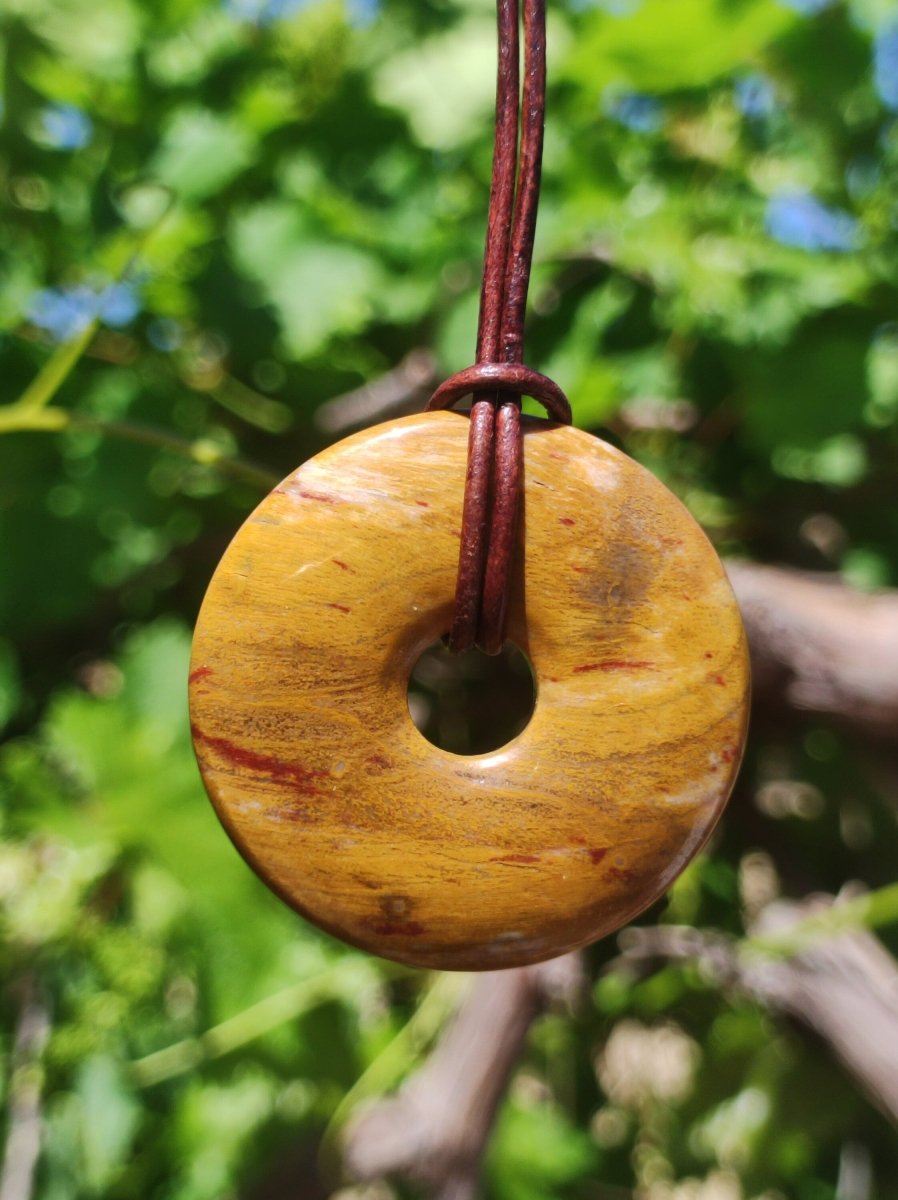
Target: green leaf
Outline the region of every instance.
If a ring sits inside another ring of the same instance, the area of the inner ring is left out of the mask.
[[[76,1094],[80,1100],[82,1157],[85,1185],[96,1194],[104,1191],[126,1164],[140,1118],[140,1109],[134,1094],[128,1086],[121,1066],[111,1055],[89,1057],[82,1065],[77,1073]]]
[[[248,276],[255,279],[265,299],[277,312],[287,352],[295,358],[304,358],[319,352],[334,335],[353,333],[365,327],[377,310],[378,295],[389,286],[384,269],[372,254],[342,242],[326,240],[310,232],[293,206],[275,202],[256,206],[235,219],[231,237],[235,261]]]
[[[250,165],[255,155],[252,138],[235,120],[201,108],[178,109],[165,129],[160,147],[150,165],[150,170],[156,181],[170,187],[184,199],[196,201],[218,192]]]
[[[871,332],[863,315],[843,311],[835,321],[832,316],[804,325],[800,334],[778,352],[753,352],[738,356],[738,371],[745,394],[744,419],[747,433],[756,444],[770,450],[785,446],[810,449],[861,424],[867,399],[867,358]]]
[[[562,1112],[548,1104],[525,1107],[516,1101],[507,1102],[500,1118],[488,1159],[488,1171],[494,1195],[502,1200],[542,1200],[558,1194],[561,1188],[588,1173],[596,1162],[596,1152],[587,1135],[568,1121]]]
[[[469,18],[448,32],[419,43],[405,53],[394,54],[379,67],[373,78],[374,94],[381,103],[399,110],[404,114],[415,137],[421,145],[437,149],[447,149],[467,140],[489,123],[494,100],[496,60],[494,22],[477,17]]]
[[[620,83],[636,90],[659,92],[705,87],[719,77],[748,63],[762,48],[796,22],[795,14],[774,0],[644,0],[621,15],[594,9],[565,67],[586,90],[602,89],[610,83]]]

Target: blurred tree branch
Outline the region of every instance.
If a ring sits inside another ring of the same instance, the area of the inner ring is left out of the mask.
[[[819,1035],[884,1115],[898,1127],[898,963],[868,928],[843,928],[840,923],[840,910],[850,909],[857,897],[841,902],[827,896],[814,896],[797,903],[777,900],[766,907],[756,921],[753,936],[740,943],[713,932],[681,927],[631,927],[619,936],[623,951],[618,967],[653,959],[694,962],[716,984],[744,992],[766,1009],[796,1019]],[[782,960],[758,950],[803,942],[802,932],[817,929],[818,935],[798,953]],[[834,936],[819,936],[829,922]],[[898,893],[895,886],[883,892]]]
[[[7,1132],[0,1178],[0,1200],[29,1200],[33,1193],[34,1177],[40,1153],[42,1125],[41,1104],[43,1073],[41,1062],[50,1031],[49,1013],[41,996],[34,976],[29,974],[20,984],[21,1005],[12,1048],[8,1098]]]
[[[839,717],[865,733],[893,740],[898,736],[898,593],[864,594],[841,583],[836,577],[730,560],[726,565],[745,623],[751,649],[755,698],[767,703],[781,697],[795,709]]]
[[[836,900],[822,895],[799,902],[774,901],[761,911],[749,936],[739,941],[716,931],[680,926],[629,927],[618,936],[622,953],[607,969],[631,972],[661,961],[695,964],[717,988],[742,991],[767,1010],[798,1020],[819,1035],[886,1117],[898,1126],[898,964],[865,925],[898,920],[898,884],[875,893]],[[435,1200],[475,1200],[481,1161],[502,1099],[534,1019],[554,1000],[573,1001],[582,984],[582,968],[577,954],[536,966],[482,975],[476,979],[432,1054],[395,1094],[363,1108],[347,1127],[343,1142],[345,1168],[358,1181],[396,1175],[424,1186]]]
[[[571,955],[527,968],[486,973],[478,976],[432,1055],[395,1095],[365,1107],[348,1127],[344,1140],[344,1162],[350,1174],[365,1181],[396,1173],[427,1187],[436,1200],[470,1200],[476,1196],[481,1160],[498,1108],[534,1017],[551,1003],[572,1002],[581,988],[582,974],[578,956]]]

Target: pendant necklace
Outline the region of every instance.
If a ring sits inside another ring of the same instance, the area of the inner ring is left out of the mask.
[[[237,533],[213,576],[198,618],[191,661],[190,704],[194,744],[205,787],[235,846],[270,887],[300,914],[331,934],[372,953],[425,968],[478,970],[527,965],[581,947],[619,928],[660,897],[708,839],[730,794],[746,740],[749,681],[746,641],[734,595],[715,551],[688,511],[654,476],[617,449],[571,426],[570,405],[558,385],[523,364],[523,328],[539,191],[545,102],[545,2],[523,0],[523,95],[520,91],[518,0],[498,0],[499,59],[494,162],[475,363],[439,386],[424,413],[384,423],[341,441],[300,466],[264,499]],[[530,660],[536,695],[531,721],[510,743],[486,755],[457,756],[429,743],[411,721],[408,680],[421,654],[447,633],[450,650],[495,653],[510,639]],[[541,402],[548,419],[521,417],[522,395]],[[473,396],[470,414],[449,411],[464,396]]]

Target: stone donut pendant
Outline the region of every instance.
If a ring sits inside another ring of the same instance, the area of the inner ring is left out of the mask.
[[[406,688],[416,660],[448,630],[453,607],[469,421],[455,412],[432,412],[389,422],[341,441],[304,464],[263,500],[236,535],[212,579],[198,620],[191,663],[190,701],[194,743],[205,786],[236,847],[273,890],[308,920],[359,948],[420,967],[474,970],[526,965],[583,946],[617,929],[661,896],[708,838],[728,797],[744,748],[749,678],[746,644],[739,613],[722,565],[699,526],[666,487],[624,454],[582,431],[548,422],[524,423],[524,488],[516,582],[509,604],[508,637],[529,656],[535,679],[536,703],[528,726],[509,744],[484,756],[460,757],[430,744],[410,720]]]

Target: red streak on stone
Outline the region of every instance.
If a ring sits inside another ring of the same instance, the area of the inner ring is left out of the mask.
[[[683,544],[682,539],[674,537],[669,536],[660,538],[662,545],[669,547],[678,546]]]
[[[426,932],[425,926],[415,921],[397,923],[392,922],[373,924],[371,926],[373,932],[380,935],[401,936],[420,936]]]
[[[591,848],[586,851],[594,865],[600,864],[608,852],[608,848]]]
[[[724,676],[720,674],[716,674],[712,676],[713,682],[720,686],[726,686],[726,680]]]
[[[535,855],[523,854],[509,854],[492,858],[488,861],[494,862],[524,864],[536,863],[540,861],[540,857]]]
[[[341,560],[333,559],[334,564],[338,566],[342,570],[346,571],[350,571],[351,569],[347,563]]]
[[[296,493],[302,498],[317,501],[324,503],[333,504],[337,503],[337,498],[328,494],[306,489],[297,488]]]
[[[339,603],[333,602],[328,602],[327,606],[337,610],[346,614],[351,613],[351,607]]]
[[[632,870],[613,866],[607,870],[608,876],[616,880],[626,883],[632,883],[636,878],[636,872]]]
[[[567,461],[567,456],[563,454],[556,452],[550,452],[549,457],[555,460],[560,461]]]
[[[575,525],[574,519],[567,517],[563,517],[558,519],[562,525],[570,527]]]
[[[195,741],[201,742],[234,766],[265,775],[277,782],[283,781],[292,784],[300,794],[312,796],[321,793],[312,781],[325,775],[324,771],[308,769],[299,764],[285,762],[274,756],[262,754],[239,746],[227,739],[206,734],[195,725],[191,725],[191,730]]]
[[[605,660],[601,662],[582,664],[574,667],[573,673],[578,674],[598,671],[609,672],[619,670],[634,670],[643,669],[654,670],[655,664],[649,661],[635,660]]]
[[[574,843],[583,846],[586,844],[586,838],[578,836],[575,836],[570,840]]]
[[[735,747],[730,746],[725,748],[721,753],[721,757],[724,762],[729,763],[734,762],[737,756],[737,751]]]
[[[424,508],[428,508],[430,507],[429,503],[422,500],[415,500],[416,505]]]
[[[704,658],[707,659],[712,659],[714,656],[712,652],[708,651],[704,652]]]
[[[192,684],[202,679],[214,674],[214,670],[208,666],[200,666],[190,673],[188,680],[189,684]]]
[[[587,566],[574,564],[572,566],[572,570],[578,573],[587,573],[591,569]]]
[[[683,599],[688,602],[692,602],[692,596],[688,594],[683,594]]]
[[[288,821],[302,823],[308,823],[309,819],[309,815],[305,808],[289,807],[281,809],[281,816]]]

